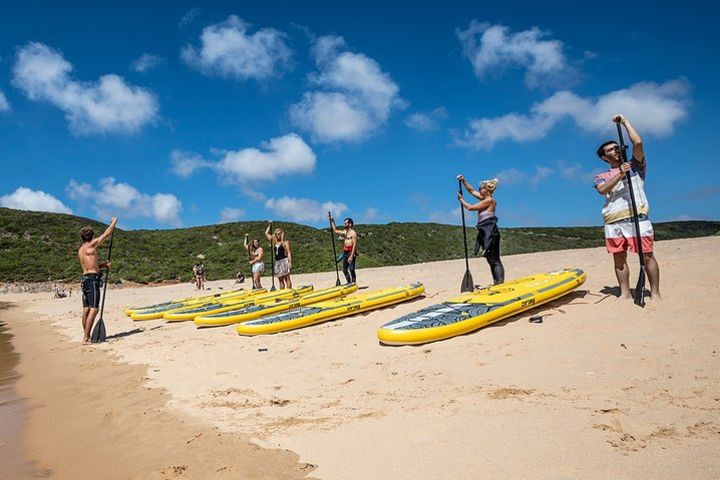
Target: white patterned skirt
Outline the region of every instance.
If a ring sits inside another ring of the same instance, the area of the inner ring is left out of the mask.
[[[290,267],[288,258],[283,258],[275,262],[275,274],[278,278],[283,277],[290,274]]]

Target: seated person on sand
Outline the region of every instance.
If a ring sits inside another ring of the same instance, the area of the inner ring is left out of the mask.
[[[90,344],[90,338],[93,324],[98,311],[100,299],[101,268],[107,270],[110,266],[110,261],[99,265],[97,248],[108,239],[114,230],[117,223],[117,218],[113,217],[108,227],[102,235],[96,238],[92,229],[88,225],[80,229],[80,236],[83,243],[78,250],[78,257],[81,264],[83,274],[81,278],[82,300],[83,308],[82,312],[83,344]]]
[[[67,297],[67,296],[64,292],[60,290],[59,286],[56,283],[53,288],[54,295],[53,298],[63,298]]]
[[[263,257],[264,251],[258,239],[253,239],[251,243],[247,234],[245,234],[244,245],[248,253],[252,273],[253,289],[258,289],[262,288],[261,281],[261,277],[264,270],[264,266]]]

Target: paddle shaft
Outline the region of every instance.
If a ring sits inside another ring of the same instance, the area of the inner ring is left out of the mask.
[[[101,309],[99,318],[98,322],[103,322],[104,303],[105,303],[106,292],[109,275],[110,268],[111,267],[107,266],[106,271],[107,272],[105,278],[103,285],[103,294],[101,304]],[[114,234],[114,229],[110,237],[108,254],[107,261],[108,262],[110,261],[112,249]]]
[[[253,260],[253,256],[251,252],[251,243],[247,234],[246,233],[245,238],[247,246],[246,247],[248,255],[249,261],[251,261]]]
[[[466,228],[464,210],[464,206],[461,198],[460,200],[459,198],[461,211],[463,232],[463,243],[465,256],[466,268],[461,284],[461,293],[470,292],[474,291],[474,282],[471,274],[469,268],[468,252],[467,247]],[[462,180],[459,180],[458,185],[460,196],[462,193]]]
[[[644,255],[641,238],[639,222],[635,197],[632,183],[631,172],[628,172],[625,176],[627,182],[630,195],[631,205],[636,236],[637,248],[641,268],[645,269]],[[628,162],[626,151],[627,147],[624,142],[624,138],[620,122],[616,123],[623,162]]]
[[[332,213],[328,212],[329,221],[331,238],[331,242],[333,250],[333,261],[335,265],[336,273],[336,286],[339,286],[341,284],[339,276],[339,272],[338,265],[336,250],[334,233],[331,214]]]
[[[467,245],[466,232],[466,227],[464,211],[464,207],[461,201],[460,203],[462,221],[463,233],[463,242],[465,258],[466,266],[466,271],[469,271],[469,265]],[[458,181],[459,189],[459,193],[462,194],[462,181],[460,180]]]
[[[273,231],[272,226],[272,222],[270,222],[271,242],[270,240],[271,254],[271,283],[272,281],[271,291],[275,291],[276,289],[274,281],[275,275],[275,268],[274,270],[275,261],[274,248],[275,240]]]

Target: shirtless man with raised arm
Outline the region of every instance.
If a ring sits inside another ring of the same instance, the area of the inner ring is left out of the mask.
[[[344,219],[344,230],[339,230],[336,226],[333,217],[329,214],[331,225],[334,233],[344,237],[343,256],[343,270],[347,283],[356,283],[355,263],[357,254],[357,233],[354,229],[354,221],[349,217]]]
[[[88,225],[80,229],[80,236],[83,242],[78,251],[78,256],[83,272],[81,279],[82,302],[83,306],[82,315],[82,324],[84,333],[83,344],[91,344],[90,338],[92,327],[97,314],[100,300],[101,269],[106,269],[110,268],[110,262],[99,263],[98,256],[98,247],[107,240],[114,230],[118,219],[113,216],[109,226],[101,236],[94,238],[94,231]]]

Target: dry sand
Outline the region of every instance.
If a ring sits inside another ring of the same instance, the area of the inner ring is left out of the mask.
[[[19,389],[31,405],[22,443],[39,471],[50,471],[59,478],[283,478],[313,477],[324,479],[478,479],[628,479],[673,478],[714,479],[720,477],[720,322],[720,237],[657,242],[656,251],[661,267],[664,301],[649,301],[645,310],[615,298],[611,257],[600,248],[512,256],[504,258],[507,279],[570,266],[585,269],[589,280],[572,295],[468,335],[420,347],[382,347],[376,340],[376,327],[396,317],[455,296],[464,273],[464,260],[357,271],[360,283],[372,289],[420,281],[426,285],[426,297],[409,303],[282,334],[249,338],[238,336],[232,327],[197,330],[193,323],[134,322],[122,314],[124,308],[194,294],[190,285],[109,290],[105,316],[108,334],[121,334],[103,345],[80,347],[79,298],[52,300],[45,294],[8,294],[7,299],[21,303],[21,317],[8,322],[21,355]],[[294,276],[294,284],[334,285],[335,273]],[[475,283],[488,284],[491,276],[483,259],[470,260]],[[227,281],[210,283],[213,292],[234,287]],[[543,324],[527,323],[530,315],[544,314]],[[633,279],[638,272],[632,257]]]

